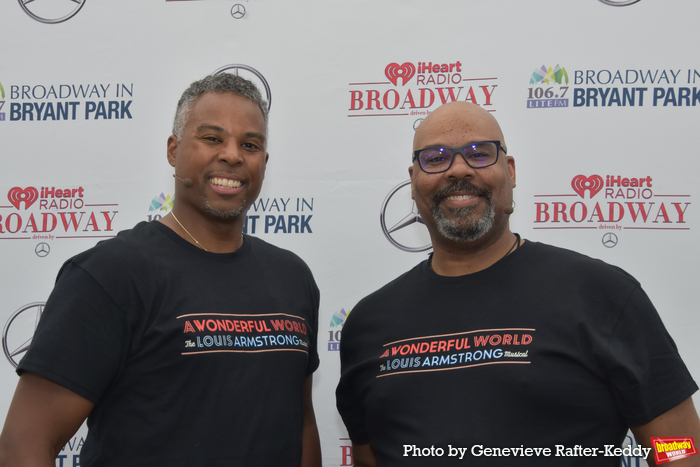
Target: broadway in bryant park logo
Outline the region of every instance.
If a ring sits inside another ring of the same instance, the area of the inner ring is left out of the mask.
[[[277,198],[260,198],[253,203],[246,216],[243,233],[250,234],[296,234],[313,233],[311,222],[313,216],[314,198],[292,197],[281,197]]]
[[[9,105],[5,105],[5,90],[0,84],[0,94],[3,99],[0,103],[0,120],[19,121],[23,122],[69,120],[117,120],[132,119],[132,108],[134,88],[134,83],[94,83],[92,84],[10,84],[8,88]],[[9,112],[9,120],[5,117]]]
[[[700,72],[693,68],[663,69],[654,68],[636,69],[580,69],[568,70],[558,64],[554,67],[542,65],[531,74],[527,94],[526,105],[528,109],[600,107],[685,107],[700,105],[700,88],[694,85],[700,82]]]
[[[425,116],[437,106],[454,101],[465,101],[479,105],[490,111],[494,111],[494,93],[497,87],[497,78],[492,76],[474,76],[465,68],[460,60],[445,63],[428,61],[397,63],[390,63],[385,66],[383,76],[380,75],[381,71],[377,70],[363,81],[349,83],[349,117],[403,116],[414,115]]]
[[[31,187],[12,187],[7,194],[8,205],[0,205],[0,239],[29,239],[52,240],[56,238],[77,238],[88,237],[92,238],[113,237],[115,230],[113,223],[117,212],[118,203],[107,203],[99,201],[90,202],[84,187],[64,187],[46,186],[37,188]]]
[[[571,179],[570,187],[572,192],[559,192],[535,195],[535,229],[587,229],[620,230],[624,229],[685,230],[689,230],[686,217],[691,203],[689,194],[679,193],[656,192],[655,182],[653,176],[629,177],[622,175],[583,175],[579,174]]]

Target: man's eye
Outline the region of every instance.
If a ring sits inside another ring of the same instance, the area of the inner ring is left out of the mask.
[[[440,164],[450,160],[447,154],[440,152],[429,152],[425,154],[424,153],[423,158],[424,162],[430,164]]]
[[[261,148],[257,145],[253,143],[244,143],[242,146],[245,148],[252,150],[260,150]]]
[[[488,154],[479,152],[475,152],[477,153],[470,154],[469,157],[471,159],[486,159],[490,157]]]

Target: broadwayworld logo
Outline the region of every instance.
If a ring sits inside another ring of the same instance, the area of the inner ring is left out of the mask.
[[[656,463],[657,465],[664,463],[699,454],[694,442],[693,437],[678,438],[660,437],[651,437],[650,439],[654,450]]]

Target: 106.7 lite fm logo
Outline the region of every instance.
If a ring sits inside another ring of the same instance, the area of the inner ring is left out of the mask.
[[[691,230],[687,225],[687,215],[691,203],[689,194],[677,193],[657,193],[653,176],[595,175],[577,175],[572,178],[570,186],[573,192],[569,193],[535,195],[535,229],[595,229],[617,231],[625,229],[678,230]]]
[[[335,312],[331,319],[329,333],[328,347],[328,351],[339,351],[339,348],[342,331],[345,321],[351,310],[346,311],[344,308],[340,310]]]
[[[494,93],[497,87],[497,78],[490,76],[473,76],[471,72],[464,67],[460,60],[449,62],[436,62],[428,61],[397,63],[390,63],[384,67],[384,77],[377,79],[378,71],[367,81],[349,83],[349,117],[401,116],[414,115],[427,115],[432,108],[453,101],[466,101],[482,106],[488,110],[494,110]]]
[[[3,112],[3,108],[5,103],[5,92],[1,82],[0,84],[0,100],[1,98],[0,102],[0,121],[4,121],[5,119],[5,112]]]
[[[528,109],[598,107],[694,107],[700,105],[700,87],[694,85],[700,84],[700,71],[691,68],[665,69],[576,69],[569,71],[558,64],[554,68],[543,65],[532,72],[527,93],[526,105]]]
[[[51,186],[31,187],[13,187],[7,193],[8,206],[0,204],[0,238],[9,239],[53,240],[56,238],[113,237],[115,231],[114,220],[117,213],[117,203],[108,203],[90,200],[84,187],[59,187]]]

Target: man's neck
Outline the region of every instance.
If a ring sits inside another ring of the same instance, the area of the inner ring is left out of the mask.
[[[190,215],[186,212],[179,210],[175,207],[171,213],[159,220],[162,223],[170,228],[182,238],[206,251],[214,253],[231,253],[237,251],[243,244],[242,232],[245,215],[241,218],[223,220]]]
[[[438,241],[433,241],[434,250],[430,267],[440,276],[460,276],[474,273],[486,269],[516,249],[519,238],[507,229],[497,239],[471,242],[460,242],[446,241],[443,237]]]

